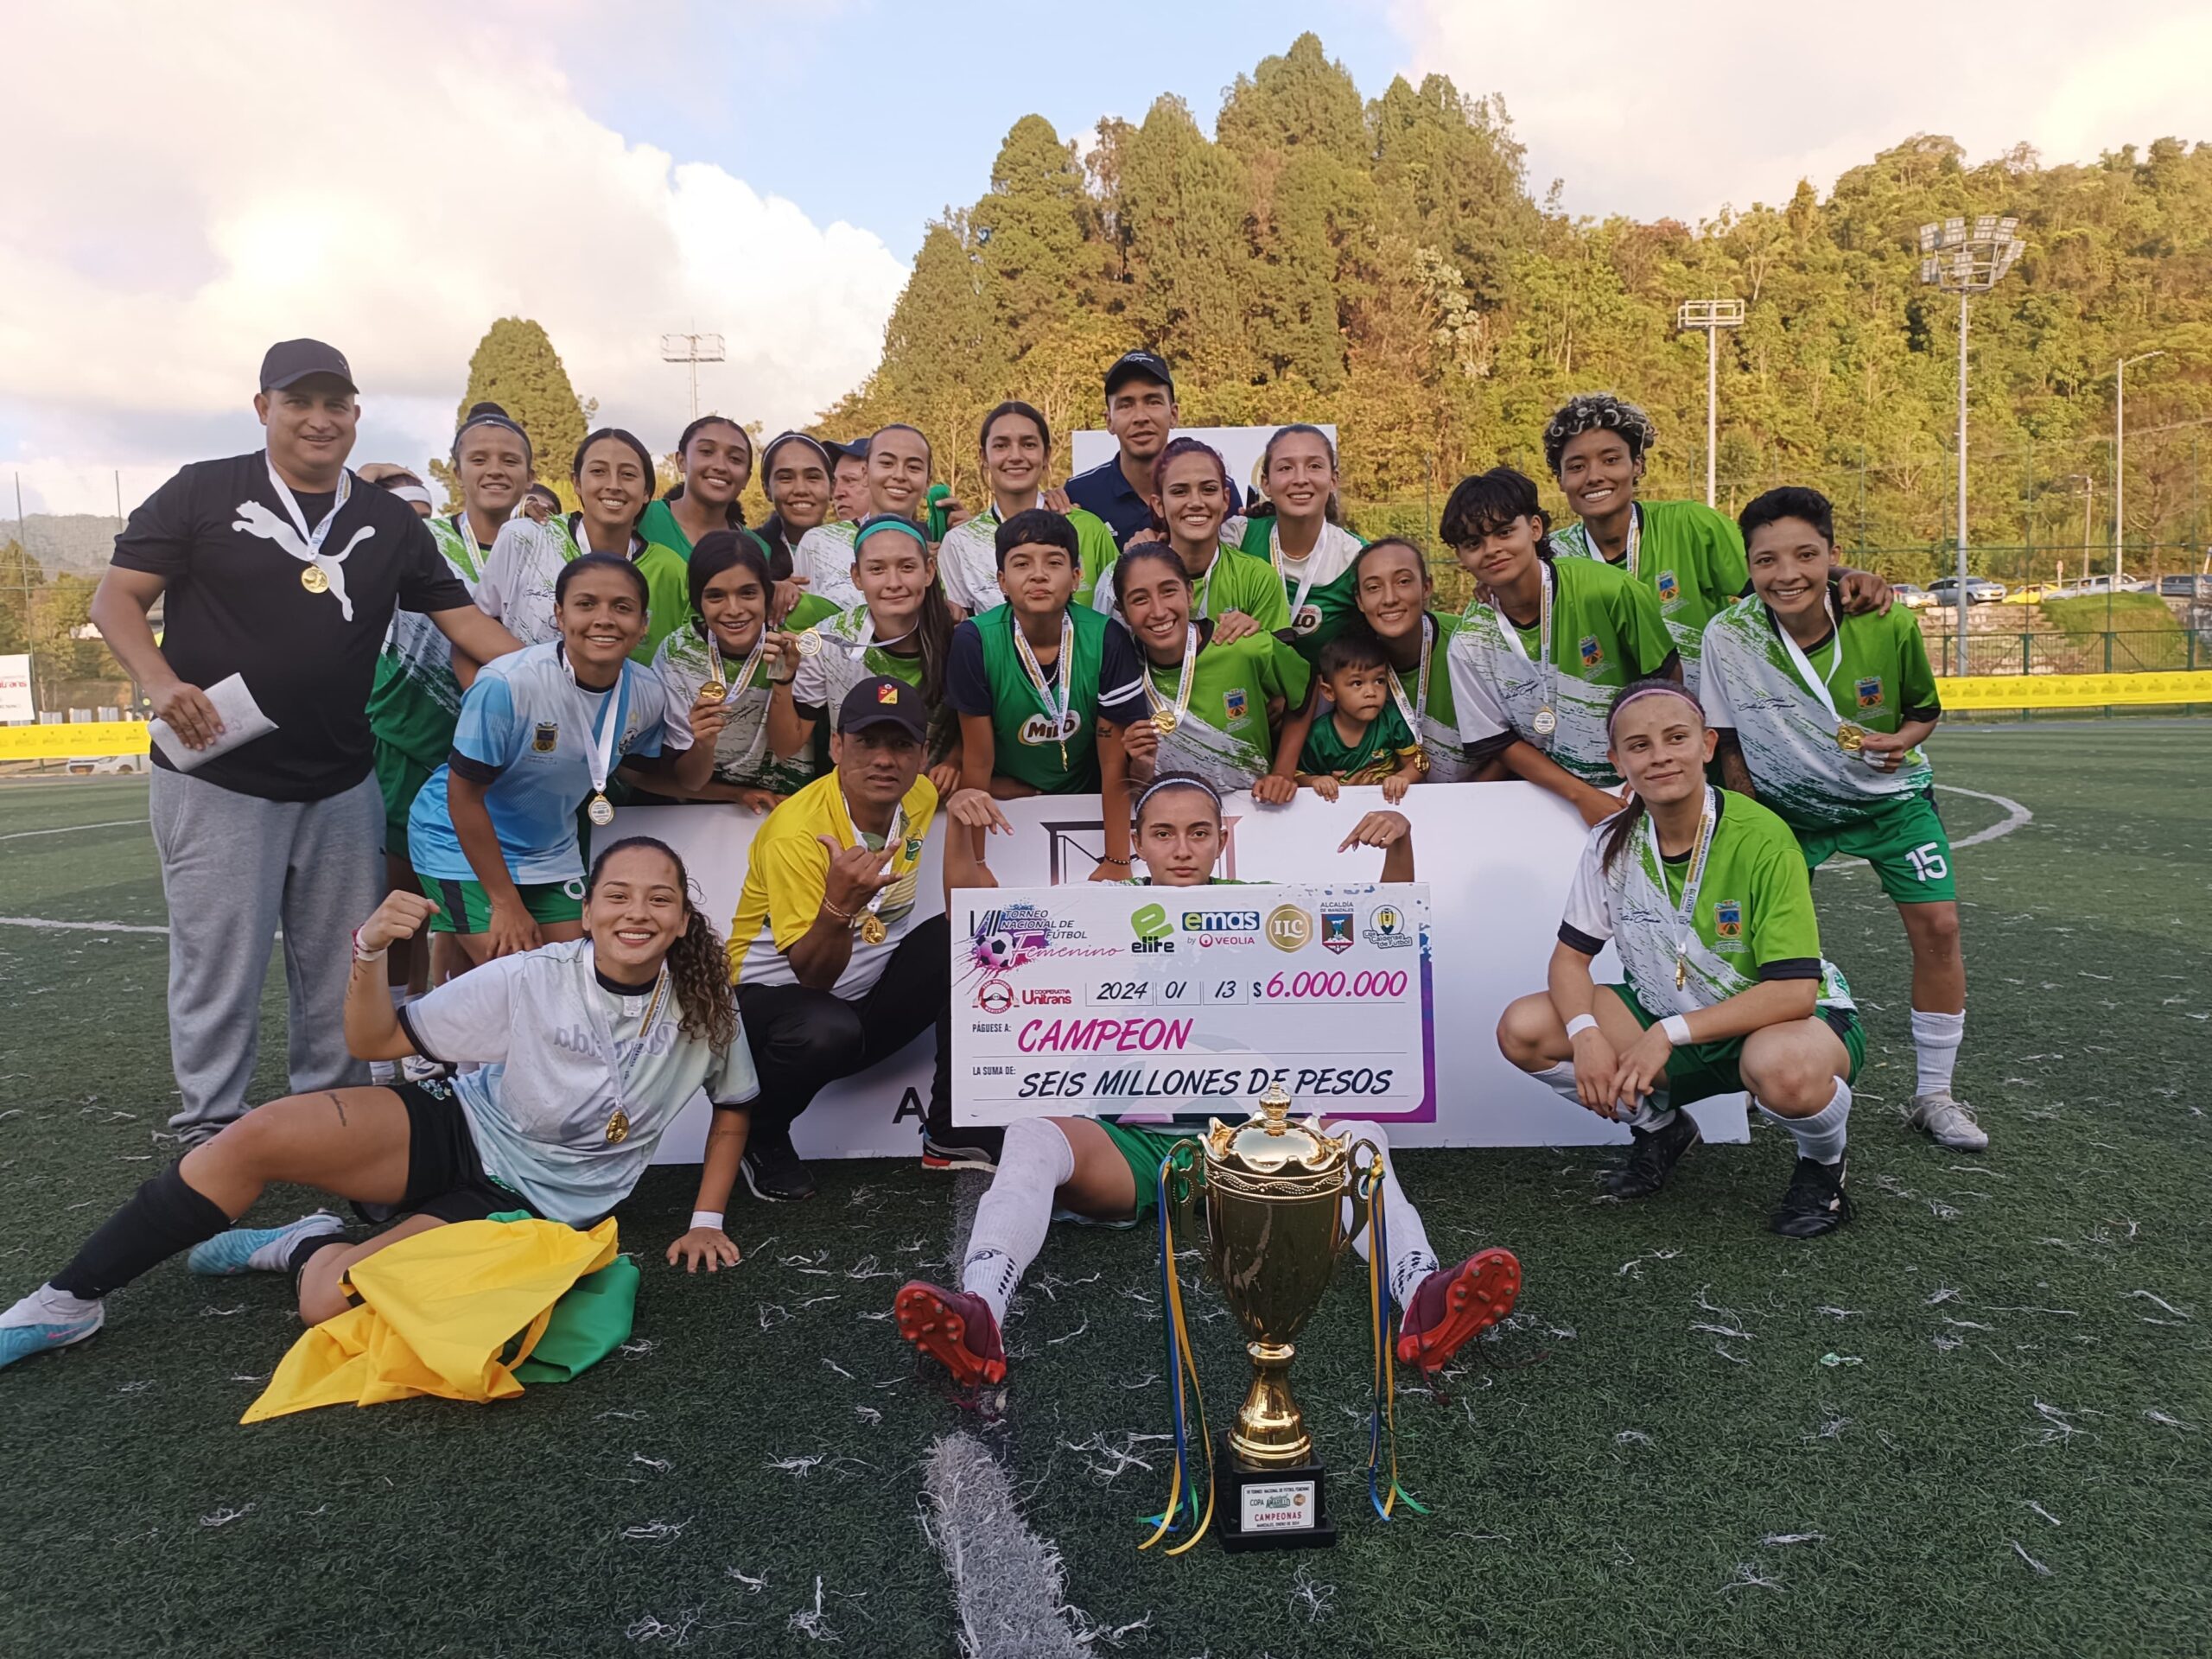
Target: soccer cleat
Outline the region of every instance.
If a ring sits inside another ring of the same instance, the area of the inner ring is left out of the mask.
[[[41,1318],[29,1323],[0,1325],[0,1370],[36,1354],[78,1344],[97,1333],[104,1325],[104,1303],[94,1302],[89,1313],[73,1318]]]
[[[1671,1120],[1657,1129],[1631,1129],[1634,1144],[1625,1165],[1605,1178],[1602,1190],[1607,1196],[1626,1200],[1644,1198],[1658,1191],[1666,1182],[1674,1166],[1702,1139],[1695,1121],[1688,1111],[1677,1109]]]
[[[1797,1160],[1792,1179],[1771,1222],[1771,1230],[1780,1236],[1799,1238],[1818,1237],[1836,1230],[1852,1217],[1852,1206],[1845,1189],[1845,1166],[1841,1160],[1831,1166],[1802,1156]]]
[[[756,1198],[766,1202],[791,1202],[812,1198],[817,1186],[804,1161],[798,1156],[786,1128],[756,1127],[741,1165],[747,1185]]]
[[[452,1065],[418,1055],[409,1055],[399,1063],[400,1080],[418,1085],[448,1079],[455,1074]]]
[[[198,1275],[228,1276],[257,1271],[288,1271],[292,1253],[303,1240],[319,1235],[338,1236],[345,1226],[340,1217],[327,1211],[319,1211],[282,1227],[256,1229],[234,1227],[193,1248],[187,1259],[188,1270]]]
[[[1006,1376],[1007,1363],[996,1320],[982,1298],[972,1294],[949,1291],[918,1280],[904,1285],[894,1300],[894,1313],[900,1335],[925,1357],[943,1365],[957,1383],[963,1388],[1001,1382]]]
[[[1004,1130],[995,1128],[940,1128],[925,1129],[921,1160],[924,1168],[945,1171],[968,1169],[988,1173],[995,1172],[1002,1150]]]
[[[1468,1340],[1503,1319],[1514,1307],[1522,1278],[1517,1258],[1503,1249],[1491,1248],[1475,1253],[1452,1270],[1436,1270],[1425,1276],[1402,1316],[1396,1343],[1396,1357],[1401,1363],[1415,1363],[1432,1374],[1445,1366]]]
[[[1988,1133],[1978,1124],[1973,1108],[1946,1091],[1913,1096],[1909,1121],[1910,1125],[1928,1134],[1936,1143],[1949,1149],[1977,1152],[1986,1150],[1989,1143]]]

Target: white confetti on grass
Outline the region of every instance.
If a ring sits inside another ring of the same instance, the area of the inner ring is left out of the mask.
[[[1648,1262],[1664,1262],[1678,1258],[1681,1253],[1678,1248],[1668,1248],[1632,1258],[1617,1268],[1617,1276],[1624,1276],[1632,1274],[1640,1278],[1642,1264]]]
[[[2053,1569],[2031,1554],[2018,1540],[2009,1540],[2012,1548],[2022,1561],[2025,1564],[2039,1577],[2053,1577]]]
[[[1302,1612],[1309,1626],[1332,1615],[1336,1591],[1336,1586],[1315,1583],[1306,1566],[1300,1566],[1295,1572],[1290,1588],[1290,1606],[1294,1612]]]
[[[744,1586],[750,1593],[757,1593],[766,1587],[769,1580],[766,1573],[757,1576],[748,1575],[741,1568],[734,1565],[726,1569],[726,1577]]]
[[[625,1541],[652,1543],[664,1546],[677,1540],[692,1521],[688,1516],[684,1521],[677,1522],[657,1519],[622,1529],[619,1535]]]
[[[2177,1428],[2190,1433],[2196,1432],[2194,1427],[2161,1410],[2147,1409],[2142,1414],[2146,1420],[2159,1426]]]
[[[2059,1528],[2063,1522],[2038,1503],[2033,1500],[2024,1500],[2023,1504],[2045,1521],[2054,1528]]]
[[[1760,1588],[1786,1594],[1786,1588],[1781,1581],[1762,1576],[1755,1562],[1738,1563],[1736,1578],[1719,1587],[1722,1592],[1747,1588]]]
[[[2162,1298],[2145,1289],[2137,1289],[2126,1293],[2126,1299],[2131,1300],[2139,1299],[2148,1300],[2166,1313],[2175,1316],[2177,1319],[2187,1320],[2192,1317],[2188,1312],[2171,1304]]]
[[[1827,1535],[1813,1530],[1813,1532],[1771,1534],[1763,1536],[1759,1542],[1764,1547],[1789,1547],[1825,1541]]]
[[[250,1515],[257,1507],[255,1503],[250,1502],[241,1507],[220,1506],[211,1513],[199,1516],[199,1525],[204,1529],[213,1529],[226,1527]]]
[[[687,1645],[692,1632],[702,1617],[704,1608],[696,1608],[678,1613],[677,1624],[669,1624],[651,1614],[644,1614],[624,1630],[625,1637],[636,1643],[665,1641],[678,1648]]]
[[[1173,1438],[1170,1434],[1128,1433],[1110,1437],[1108,1431],[1101,1430],[1081,1442],[1060,1441],[1059,1446],[1084,1459],[1085,1471],[1101,1484],[1109,1484],[1132,1467],[1151,1471],[1155,1465],[1135,1450],[1140,1446],[1168,1441]]]

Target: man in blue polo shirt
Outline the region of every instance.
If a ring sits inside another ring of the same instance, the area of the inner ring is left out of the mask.
[[[1112,529],[1117,545],[1125,545],[1150,525],[1153,467],[1178,423],[1172,373],[1164,359],[1152,351],[1139,349],[1128,352],[1109,368],[1104,380],[1108,429],[1120,442],[1117,457],[1069,479],[1065,492],[1072,505],[1095,514]],[[1228,510],[1232,514],[1242,510],[1233,480]]]

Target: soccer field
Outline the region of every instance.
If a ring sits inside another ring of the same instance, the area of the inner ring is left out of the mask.
[[[958,1579],[924,1530],[925,1474],[940,1436],[973,1436],[1006,1472],[1026,1526],[1064,1563],[1065,1641],[981,1650],[1148,1655],[2202,1654],[2212,1651],[2212,1245],[2205,1199],[2212,1022],[2212,721],[1955,729],[1937,740],[1940,800],[1958,851],[1972,998],[1960,1085],[1994,1136],[1985,1157],[1944,1153],[1903,1127],[1912,1077],[1904,935],[1869,872],[1833,868],[1815,878],[1827,950],[1851,977],[1871,1031],[1852,1128],[1856,1224],[1809,1245],[1764,1230],[1793,1154],[1774,1130],[1693,1156],[1660,1197],[1634,1207],[1594,1202],[1601,1152],[1408,1152],[1402,1169],[1441,1255],[1502,1243],[1525,1265],[1521,1309],[1431,1390],[1401,1373],[1400,1468],[1430,1513],[1383,1524],[1364,1503],[1365,1274],[1348,1255],[1293,1374],[1332,1477],[1340,1547],[1310,1555],[1137,1553],[1166,1485],[1161,1335],[1151,1235],[1056,1228],[1008,1325],[1013,1386],[1001,1402],[957,1402],[916,1368],[887,1317],[899,1280],[942,1267],[979,1184],[886,1162],[827,1165],[811,1205],[733,1204],[741,1268],[687,1279],[659,1259],[690,1210],[692,1171],[654,1170],[619,1218],[646,1273],[632,1347],[575,1382],[486,1409],[426,1401],[236,1424],[298,1329],[282,1277],[195,1280],[174,1263],[110,1300],[110,1328],[89,1344],[2,1372],[1,1652],[45,1655],[751,1654],[953,1655],[988,1621],[995,1584],[1033,1624],[1051,1592],[1003,1517],[940,1514],[966,1545]],[[165,916],[139,779],[0,785],[0,972],[8,1012],[0,1089],[0,1300],[29,1290],[168,1153],[149,1138],[173,1107],[162,1016]],[[1196,1327],[1210,1406],[1225,1414],[1245,1371],[1230,1319]],[[282,1092],[282,967],[270,980],[256,1098]],[[278,1191],[255,1218],[289,1219],[311,1201]],[[1220,1309],[1212,1287],[1185,1274],[1194,1313]]]

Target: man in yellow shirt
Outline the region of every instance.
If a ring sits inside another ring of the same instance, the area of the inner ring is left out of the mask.
[[[922,770],[926,710],[917,689],[886,676],[862,679],[842,701],[830,746],[834,770],[777,805],[755,835],[728,947],[736,998],[762,1085],[742,1169],[749,1189],[765,1201],[810,1198],[815,1185],[791,1143],[789,1127],[825,1084],[867,1070],[932,1027],[939,1033],[924,1154],[938,1166],[989,1165],[988,1147],[952,1146],[948,1139],[950,943],[944,916],[915,917],[918,867],[938,794]]]

